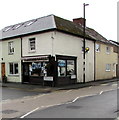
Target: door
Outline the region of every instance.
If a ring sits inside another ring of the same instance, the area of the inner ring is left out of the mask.
[[[2,77],[3,80],[3,76],[7,75],[5,73],[5,63],[1,63],[1,67]]]
[[[23,81],[21,82],[25,83],[29,83],[29,64],[27,63],[23,63],[23,75],[22,73],[23,77]]]

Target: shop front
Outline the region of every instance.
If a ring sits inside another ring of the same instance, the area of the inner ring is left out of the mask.
[[[58,55],[56,56],[57,60],[57,71],[58,75],[57,80],[57,85],[62,85],[73,84],[77,82],[77,68],[76,70],[77,57],[69,56],[62,56]]]
[[[44,85],[57,86],[69,84],[73,84],[76,83],[77,74],[76,71],[76,57],[72,57],[62,56],[57,55],[55,60],[55,57],[47,56],[43,56],[27,57],[23,57],[22,60],[22,83],[39,84]]]
[[[52,62],[51,56],[36,56],[34,57],[23,57],[22,60],[22,72],[23,70],[22,75],[22,83],[26,83],[37,84],[44,84],[44,76],[45,78],[45,82],[47,82],[48,84],[49,79],[48,81],[46,77],[48,76],[53,78],[53,73],[51,72],[55,70],[51,70],[51,60]],[[50,63],[50,67],[49,69],[49,65]],[[53,80],[52,81],[53,83]]]

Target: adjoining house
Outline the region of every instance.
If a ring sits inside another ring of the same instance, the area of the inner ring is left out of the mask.
[[[109,79],[116,78],[117,74],[118,56],[117,50],[116,46],[115,46],[108,41],[106,42],[102,42],[98,41],[97,43],[96,41],[96,79]]]
[[[117,76],[115,77],[119,78],[119,42],[118,42],[111,40],[110,39],[111,44],[113,44],[114,51],[117,55],[117,62],[118,64],[116,66],[116,74]]]
[[[5,71],[5,75],[7,76],[9,82],[17,82],[37,84],[48,84],[52,83],[55,85],[61,85],[77,83],[83,82],[84,67],[83,62],[84,64],[83,53],[84,55],[83,48],[83,25],[81,24],[82,18],[78,19],[74,19],[73,22],[64,19],[54,15],[50,15],[41,18],[35,19],[14,25],[8,26],[2,30],[2,37],[1,41],[2,45],[2,50],[3,52],[1,65],[5,65],[5,70],[2,66],[2,71]],[[86,52],[85,71],[85,82],[93,81],[97,79],[97,74],[95,74],[97,68],[96,68],[98,61],[96,61],[95,46],[96,41],[108,41],[98,33],[94,34],[94,30],[86,27],[86,46],[90,51]]]

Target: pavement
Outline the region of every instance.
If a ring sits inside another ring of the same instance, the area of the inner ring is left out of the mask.
[[[55,87],[43,86],[38,84],[32,85],[34,84],[29,84],[15,83],[0,83],[0,86],[3,87],[7,87],[19,89],[30,91],[37,91],[41,93],[46,93],[55,91],[59,90],[63,90],[76,89],[87,87],[92,86],[97,86],[101,84],[104,84],[112,82],[118,82],[119,80],[119,78],[114,78],[116,79],[101,80],[93,81],[85,83],[80,83],[68,85]]]

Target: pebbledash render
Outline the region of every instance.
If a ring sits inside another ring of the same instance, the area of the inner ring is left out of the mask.
[[[48,85],[52,85],[56,86],[61,85],[71,84],[83,82],[84,67],[83,62],[84,62],[83,55],[84,54],[83,49],[83,25],[81,24],[82,18],[74,19],[74,21],[69,21],[54,15],[50,15],[36,19],[31,20],[21,23],[9,26],[2,29],[2,37],[0,41],[0,47],[2,50],[2,56],[0,53],[1,61],[1,70],[2,72],[1,77],[1,81],[6,76],[8,82],[15,82],[35,84]],[[102,36],[98,33],[91,29],[86,26],[86,46],[90,50],[86,52],[85,67],[85,82],[97,80],[96,73],[96,67],[97,63],[95,47],[97,41],[104,42],[109,42]],[[117,64],[117,61],[114,59],[113,63]],[[112,74],[109,78],[113,77],[115,73]],[[103,79],[103,77],[100,78]]]

